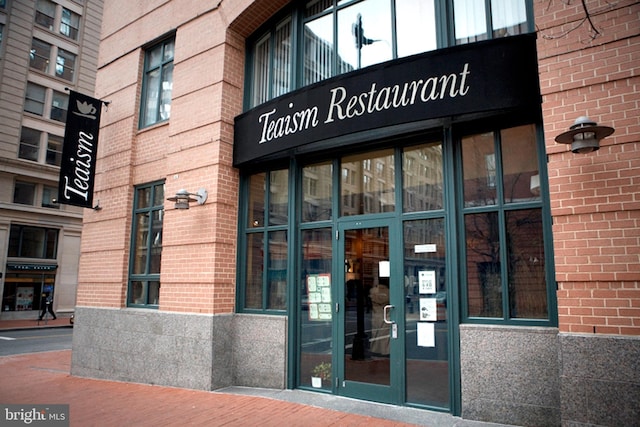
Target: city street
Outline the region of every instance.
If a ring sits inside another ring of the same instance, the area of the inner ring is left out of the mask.
[[[0,356],[16,355],[19,354],[63,350],[70,350],[72,345],[72,337],[73,329],[70,327],[59,327],[55,328],[25,329],[0,331]]]

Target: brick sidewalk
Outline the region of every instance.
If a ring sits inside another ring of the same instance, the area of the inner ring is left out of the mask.
[[[259,397],[200,391],[166,387],[74,377],[70,375],[71,351],[50,352],[0,357],[0,404],[70,404],[70,426],[183,426],[187,425],[210,426],[246,426],[250,425],[271,426],[365,426],[369,427],[404,426],[411,425],[377,418],[346,413],[305,405]]]
[[[40,321],[37,320],[37,314],[35,314],[33,319],[9,320],[0,320],[0,330],[25,329],[57,327],[71,326],[71,325],[69,316],[61,317],[63,316],[58,316],[56,320],[50,318]]]

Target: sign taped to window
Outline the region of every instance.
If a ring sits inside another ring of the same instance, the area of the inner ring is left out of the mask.
[[[332,319],[331,298],[331,281],[330,274],[313,274],[307,276],[307,295],[309,320],[316,321],[328,321]]]

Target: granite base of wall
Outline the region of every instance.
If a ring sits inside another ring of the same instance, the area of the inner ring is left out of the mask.
[[[560,355],[560,362],[562,425],[574,427],[581,426],[640,426],[640,337],[587,334],[583,335],[561,333],[559,337]]]
[[[286,316],[234,314],[233,319],[233,360],[232,364],[234,376],[234,385],[241,386],[282,389],[286,388],[287,354],[287,320]]]
[[[71,374],[78,376],[206,390],[212,390],[233,385],[241,385],[277,388],[284,388],[286,373],[286,318],[278,316],[223,315],[217,316],[164,312],[155,310],[77,307],[75,314]],[[279,365],[283,369],[273,369]]]
[[[525,426],[558,426],[560,422],[560,399],[558,369],[558,330],[554,328],[520,327],[508,327],[489,325],[460,325],[460,349],[462,417],[466,419]]]

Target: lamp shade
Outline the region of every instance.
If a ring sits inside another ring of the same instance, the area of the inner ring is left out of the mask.
[[[599,149],[599,141],[604,138],[614,133],[614,129],[610,127],[596,125],[598,124],[585,116],[579,116],[570,128],[570,130],[559,135],[554,140],[559,143],[571,144],[571,151],[575,153],[588,153]]]

